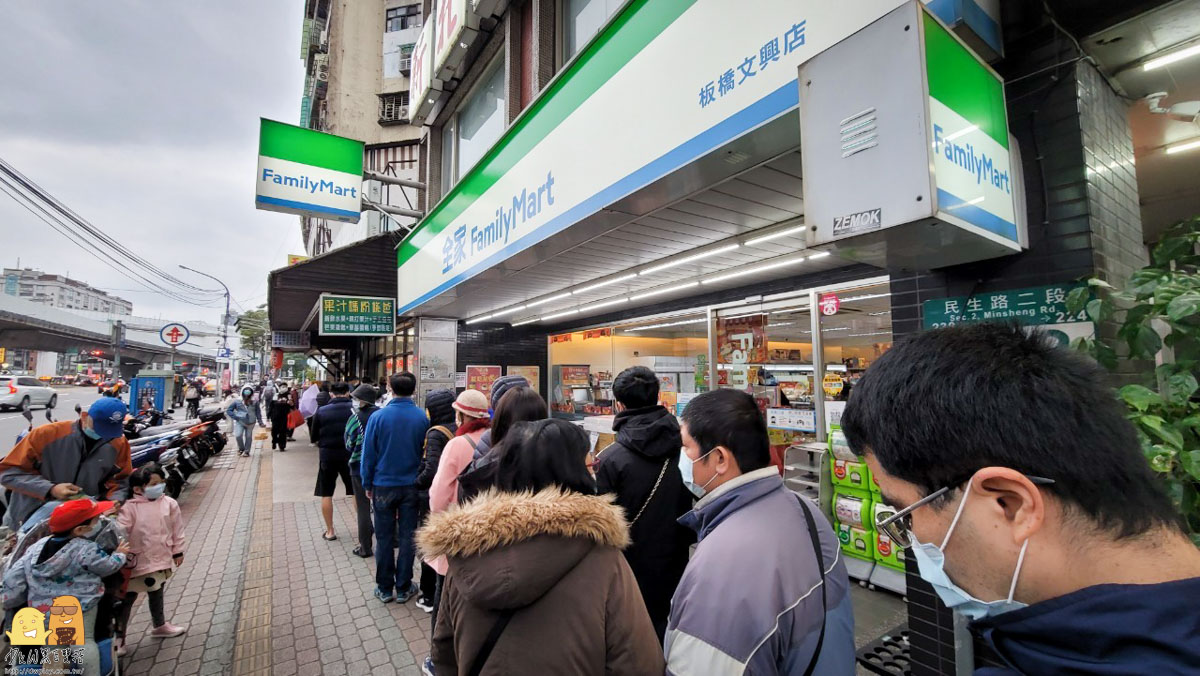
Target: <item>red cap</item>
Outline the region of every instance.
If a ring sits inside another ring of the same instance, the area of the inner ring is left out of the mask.
[[[65,502],[54,509],[49,520],[50,529],[52,533],[64,533],[108,511],[116,504],[112,501],[95,502],[90,499],[78,499]]]

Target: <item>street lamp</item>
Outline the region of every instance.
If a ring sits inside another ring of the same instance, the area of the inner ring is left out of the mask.
[[[195,273],[213,280],[220,284],[224,288],[225,302],[225,312],[221,320],[222,355],[228,355],[227,334],[227,321],[230,309],[230,293],[228,287],[219,279],[211,275],[180,264],[180,268]],[[223,376],[225,368],[223,363],[218,360],[218,383],[223,386]],[[218,390],[217,394],[218,398],[222,395]],[[230,385],[232,385],[232,375]]]

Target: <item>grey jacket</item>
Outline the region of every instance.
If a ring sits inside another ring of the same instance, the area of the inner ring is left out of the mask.
[[[85,438],[78,421],[61,421],[36,427],[0,461],[0,485],[13,491],[3,523],[15,531],[39,507],[46,501],[53,486],[59,483],[72,483],[78,485],[86,495],[99,499],[124,500],[128,493],[128,478],[132,471],[129,443],[124,437],[96,443],[89,453],[86,448]]]
[[[826,625],[824,640],[814,674],[851,676],[855,671],[853,616],[848,580],[837,537],[817,506],[809,505],[815,519],[826,568],[827,612],[822,614],[821,584],[805,516],[795,494],[785,488],[775,466],[748,473],[718,487],[679,521],[697,531],[700,541],[672,600],[665,645],[668,674],[718,676],[776,674],[802,674],[813,656],[822,622]]]

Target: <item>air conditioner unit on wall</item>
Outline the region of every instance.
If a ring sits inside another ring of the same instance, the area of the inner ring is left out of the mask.
[[[401,58],[399,62],[399,72],[405,75],[409,75],[411,71],[412,60],[410,56],[409,58]]]

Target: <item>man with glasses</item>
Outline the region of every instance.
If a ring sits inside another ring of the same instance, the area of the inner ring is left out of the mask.
[[[852,395],[840,423],[853,450],[864,457],[887,502],[899,511],[881,515],[876,526],[912,552],[921,573],[945,604],[974,621],[972,626],[1010,667],[999,673],[1196,673],[1200,659],[1200,554],[1184,533],[1179,516],[1143,457],[1137,436],[1099,367],[1083,355],[1059,348],[1043,334],[1012,325],[982,324],[927,331],[899,343],[868,368]]]

